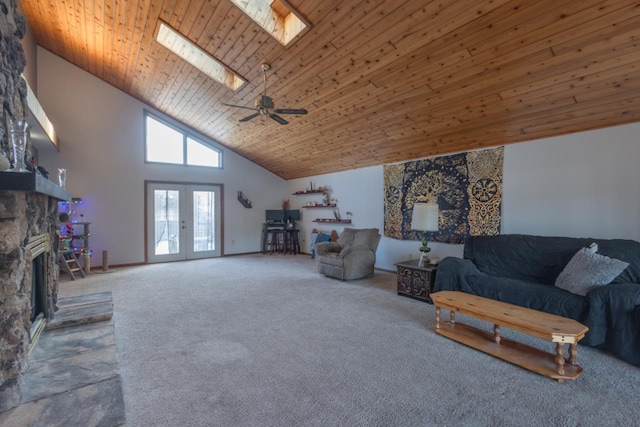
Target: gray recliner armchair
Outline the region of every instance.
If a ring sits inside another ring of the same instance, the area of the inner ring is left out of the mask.
[[[362,278],[373,274],[376,258],[376,252],[380,237],[378,228],[362,229],[346,228],[338,238],[336,242],[325,242],[317,243],[314,247],[316,254],[316,262],[319,273],[342,280],[348,280]]]

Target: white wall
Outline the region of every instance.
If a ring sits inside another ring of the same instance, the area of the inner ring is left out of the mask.
[[[57,167],[67,167],[67,188],[74,197],[84,199],[77,212],[84,215],[82,220],[92,222],[90,245],[94,252],[92,265],[101,265],[102,250],[108,250],[110,265],[144,262],[144,180],[152,180],[224,184],[224,254],[255,252],[260,250],[261,225],[264,220],[264,210],[280,208],[282,195],[286,193],[286,184],[284,180],[229,150],[222,147],[224,170],[166,165],[144,164],[143,109],[153,110],[137,100],[43,49],[38,47],[38,98],[52,121],[61,140],[61,153],[40,153],[40,164],[50,171],[52,179],[57,180]],[[253,209],[246,209],[236,200],[239,189],[253,202]]]
[[[503,233],[515,233],[579,237],[640,239],[640,154],[640,124],[632,124],[523,143],[505,147],[503,218]]]
[[[632,124],[505,146],[502,217],[502,234],[525,234],[604,238],[623,238],[640,240],[640,169],[637,165],[640,154],[640,124]],[[337,200],[342,214],[348,210],[354,213],[353,228],[377,227],[382,231],[384,227],[383,166],[367,168],[288,181],[289,193],[305,189],[312,180],[316,186],[330,185]],[[394,263],[418,257],[420,243],[416,241],[401,241],[383,236],[378,249],[376,267],[395,271]],[[463,245],[453,245],[431,242],[431,257],[462,256]],[[308,240],[311,229],[319,225],[310,221],[316,216],[316,209],[305,209],[301,235]],[[310,196],[292,196],[292,209],[303,205]],[[342,227],[329,224],[319,228],[340,231]],[[308,251],[308,243],[302,247]]]

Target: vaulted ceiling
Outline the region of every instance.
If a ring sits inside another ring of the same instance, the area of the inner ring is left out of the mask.
[[[626,0],[434,0],[278,0],[294,9],[310,26],[286,46],[282,45],[229,0],[20,0],[38,44],[101,79],[208,136],[280,176],[289,179],[523,141],[620,124],[640,121],[640,3]],[[154,40],[161,19],[248,81],[235,92],[211,79]],[[263,90],[262,63],[271,64],[267,90],[278,108],[307,108],[308,115],[287,115],[288,126],[263,117],[239,123],[250,111],[220,105],[224,103],[252,106]]]

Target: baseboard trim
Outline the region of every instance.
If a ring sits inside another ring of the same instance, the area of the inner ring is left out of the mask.
[[[90,270],[91,274],[96,273],[104,272],[108,272],[112,270],[110,269],[117,268],[121,268],[139,266],[149,264],[146,262],[139,262],[135,263],[130,263],[111,265],[109,266],[109,270],[103,270],[103,266],[91,266]]]
[[[228,254],[224,254],[223,257],[229,257],[238,256],[249,255],[260,254],[263,252],[257,251],[255,252],[250,252],[238,253]]]

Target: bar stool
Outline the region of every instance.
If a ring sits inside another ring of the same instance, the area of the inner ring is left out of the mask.
[[[269,248],[268,249],[270,254],[273,254],[275,250],[275,252],[280,252],[284,253],[285,249],[285,230],[280,229],[268,230],[268,244]]]
[[[287,238],[286,246],[287,252],[296,255],[300,252],[298,229],[288,229],[286,232],[286,240]]]

